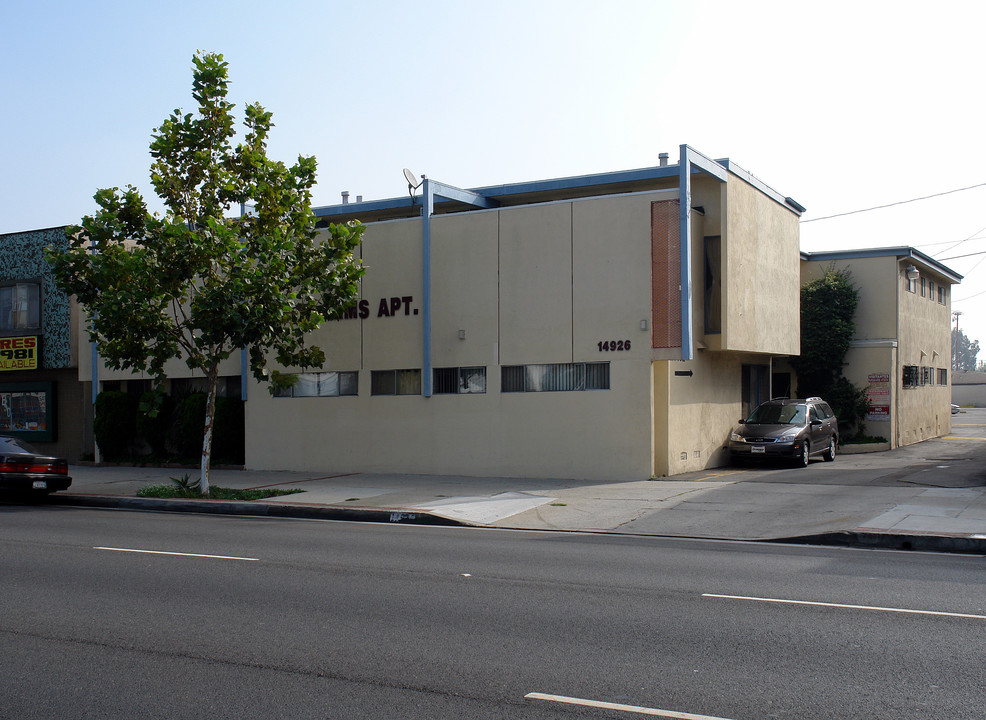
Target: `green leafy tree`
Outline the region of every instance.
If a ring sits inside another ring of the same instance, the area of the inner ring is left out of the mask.
[[[316,174],[315,158],[300,156],[292,167],[268,158],[266,148],[272,115],[257,103],[245,106],[245,138],[234,147],[233,104],[227,101],[227,64],[220,54],[197,53],[193,59],[193,97],[199,106],[196,113],[173,112],[151,135],[151,183],[167,209],[163,216],[149,213],[141,194],[132,186],[98,190],[95,196],[99,211],[68,230],[70,245],[65,251],[50,250],[48,256],[61,287],[76,296],[89,315],[91,332],[103,361],[112,368],[148,372],[163,382],[167,360],[180,358],[208,379],[202,445],[200,490],[208,492],[219,364],[241,348],[249,348],[250,367],[257,380],[277,380],[267,367],[269,356],[280,366],[318,367],[324,363],[324,351],[306,341],[306,335],[354,304],[363,270],[353,253],[364,230],[360,224],[330,225],[325,236],[318,237],[310,202]],[[226,217],[249,201],[254,207],[251,213]]]
[[[980,349],[978,340],[972,341],[960,330],[952,328],[952,336],[953,370],[964,371],[972,371],[976,370],[977,364],[977,356]]]
[[[869,407],[865,391],[849,382],[842,374],[842,369],[855,332],[854,316],[859,300],[859,293],[848,270],[838,269],[833,265],[827,268],[822,277],[807,283],[801,288],[801,355],[791,361],[798,375],[798,396],[821,396],[828,400],[843,426],[858,426]]]

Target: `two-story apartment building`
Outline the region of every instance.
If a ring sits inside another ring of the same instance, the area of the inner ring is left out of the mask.
[[[821,276],[830,265],[849,271],[860,294],[855,320],[855,335],[846,359],[845,376],[857,386],[866,388],[871,405],[866,421],[867,434],[886,437],[892,448],[913,443],[950,432],[951,367],[951,286],[961,281],[961,276],[923,253],[910,247],[893,247],[862,250],[806,253],[802,257],[802,281],[806,282]]]
[[[463,190],[427,179],[407,197],[318,208],[315,214],[328,223],[361,219],[367,226],[360,252],[366,269],[359,303],[349,318],[325,324],[312,339],[327,351],[326,365],[313,371],[285,368],[298,376],[293,387],[274,398],[264,386],[249,385],[246,409],[246,465],[255,468],[617,479],[664,476],[722,463],[723,442],[739,417],[769,395],[774,362],[799,351],[799,206],[727,160],[714,161],[683,145],[677,163],[631,171]]]

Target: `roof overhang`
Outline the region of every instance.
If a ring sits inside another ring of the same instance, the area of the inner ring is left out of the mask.
[[[895,257],[900,261],[906,259],[930,269],[944,277],[951,283],[956,284],[960,283],[963,276],[922,252],[912,247],[902,246],[898,247],[876,248],[843,251],[801,252],[802,261],[820,262],[867,258],[888,257]]]

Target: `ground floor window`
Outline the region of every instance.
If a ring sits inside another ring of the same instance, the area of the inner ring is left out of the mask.
[[[275,397],[315,397],[356,396],[358,392],[358,372],[319,372],[317,373],[301,373],[293,376],[294,381],[290,386],[278,388],[275,392]]]
[[[569,363],[505,366],[501,367],[501,392],[540,392],[561,391],[610,390],[610,362],[601,363]]]
[[[371,395],[421,395],[421,369],[403,369],[401,370],[383,370],[371,372]]]
[[[55,441],[54,403],[54,382],[31,382],[29,383],[18,383],[0,384],[0,432],[30,441]]]
[[[938,384],[943,386],[948,384],[948,370],[940,368],[938,370]]]
[[[909,387],[917,387],[920,383],[920,370],[918,366],[908,365],[904,365],[902,369],[902,386],[906,388]]]
[[[436,368],[433,372],[433,393],[438,394],[473,394],[486,392],[486,367],[464,367],[460,368]]]

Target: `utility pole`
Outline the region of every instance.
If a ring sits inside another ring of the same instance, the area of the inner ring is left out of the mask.
[[[953,311],[952,314],[955,320],[955,326],[954,331],[952,334],[952,371],[955,372],[958,366],[957,355],[958,345],[959,317],[964,313],[961,311]]]

